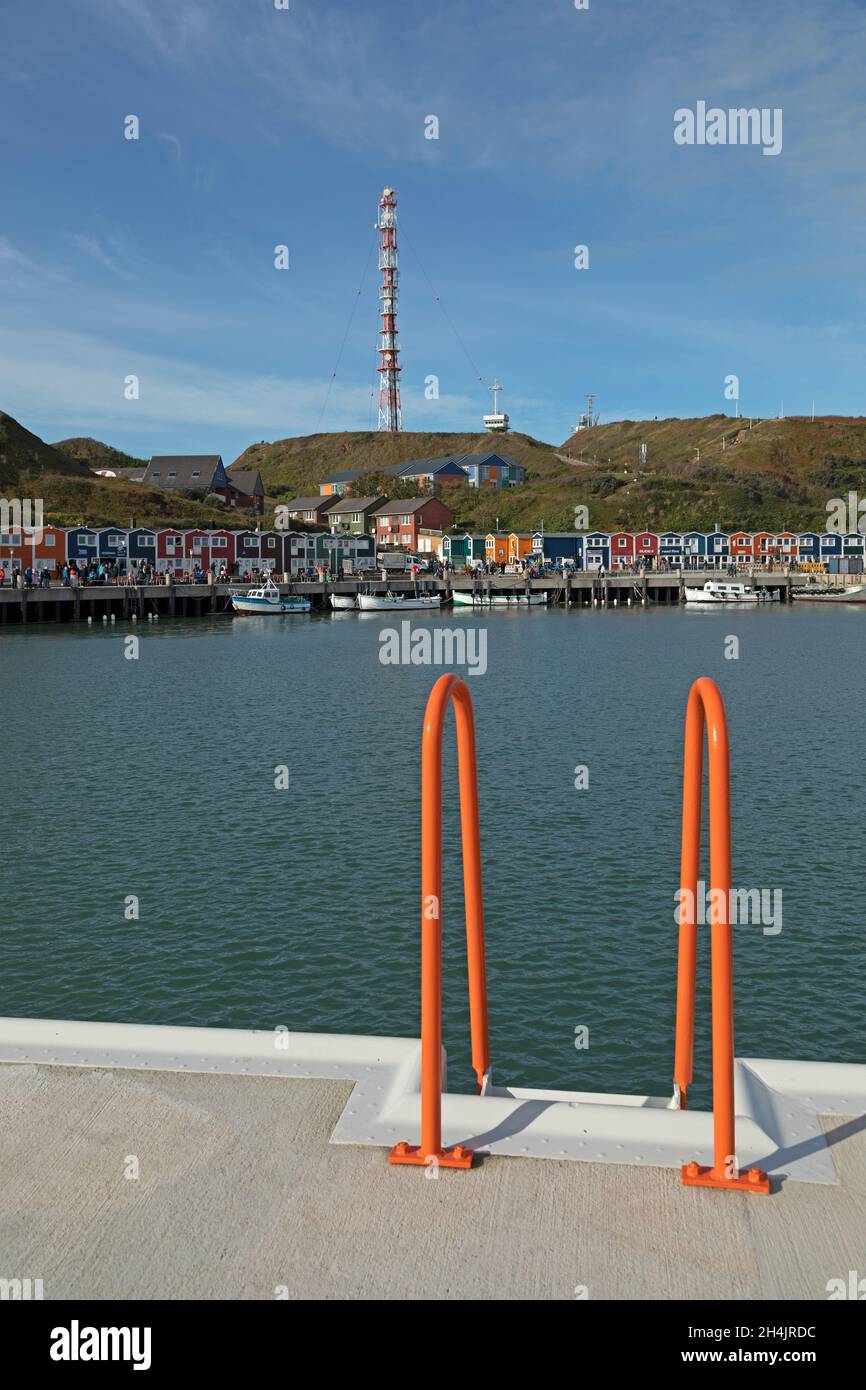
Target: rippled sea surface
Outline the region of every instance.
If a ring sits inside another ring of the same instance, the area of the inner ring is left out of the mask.
[[[437,668],[381,665],[379,639],[389,615],[334,615],[201,620],[94,629],[38,627],[0,632],[3,752],[0,1013],[10,1015],[418,1036],[419,1027],[419,761],[422,714]],[[774,608],[750,612],[691,612],[674,609],[421,615],[413,626],[484,627],[488,644],[488,673],[470,678],[478,733],[492,1055],[497,1077],[512,1084],[666,1094],[672,1071],[683,720],[689,683],[707,673],[722,686],[731,725],[734,879],[736,886],[783,890],[783,928],[776,936],[749,925],[734,931],[737,1054],[863,1061],[863,982],[866,977],[866,774],[863,757],[866,610]],[[445,884],[445,1033],[452,1090],[471,1086],[453,727],[446,737]],[[705,1100],[709,1073],[708,939],[701,937],[696,1089]],[[137,631],[141,658],[125,660],[122,638]],[[124,903],[133,894],[140,901],[140,920],[125,921]],[[740,637],[739,660],[723,656],[729,634]],[[289,767],[289,790],[273,787],[278,765]],[[578,764],[589,767],[589,789],[573,787]],[[575,1029],[589,1029],[589,1048],[576,1050]]]

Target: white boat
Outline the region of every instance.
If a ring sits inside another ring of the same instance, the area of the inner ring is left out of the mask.
[[[441,595],[432,595],[394,594],[389,592],[385,594],[358,594],[358,605],[361,611],[401,611],[423,609],[438,609],[441,605]]]
[[[540,606],[547,605],[549,595],[545,592],[515,595],[494,593],[488,595],[465,590],[454,590],[452,595],[454,604],[459,605],[477,607],[517,607]]]
[[[709,581],[699,588],[686,586],[684,591],[686,603],[699,604],[755,604],[780,600],[778,591],[760,590],[741,582],[726,582]]]
[[[330,595],[330,604],[333,609],[340,611],[357,609],[358,605],[356,595],[337,594],[332,592]]]
[[[235,592],[229,593],[234,612],[242,614],[268,614],[307,613],[311,611],[311,601],[307,598],[289,595],[284,596],[270,578],[264,586],[241,593]]]
[[[830,603],[866,603],[866,583],[849,586],[835,586],[829,587],[809,586],[792,589],[792,598],[799,601],[814,601]]]

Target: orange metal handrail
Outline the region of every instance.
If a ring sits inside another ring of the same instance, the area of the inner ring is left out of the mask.
[[[442,748],[445,714],[453,699],[456,721],[468,964],[472,1061],[480,1091],[489,1068],[489,1047],[475,733],[471,697],[464,681],[452,673],[441,676],[433,687],[426,707],[422,740],[422,797],[421,932],[422,936],[421,1015],[422,1082],[421,1087],[421,1142],[418,1148],[401,1142],[390,1151],[389,1162],[467,1168],[472,1164],[473,1152],[461,1145],[447,1151],[442,1148],[441,1102],[442,1097]]]
[[[730,782],[728,729],[723,699],[716,683],[704,676],[693,683],[688,700],[685,731],[680,907],[674,1080],[682,1109],[686,1106],[687,1089],[692,1080],[697,944],[696,902],[700,859],[703,743],[705,726],[707,733],[709,773],[712,1038],[714,1160],[712,1168],[691,1162],[681,1170],[684,1184],[768,1193],[770,1181],[757,1167],[738,1174],[735,1145],[733,999],[733,954],[730,915],[731,885]]]

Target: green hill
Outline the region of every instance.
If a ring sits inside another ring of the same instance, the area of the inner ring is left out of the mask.
[[[217,526],[226,524],[226,511],[220,507],[205,507],[199,502],[122,480],[96,477],[86,462],[69,457],[57,447],[48,445],[7,414],[0,412],[0,493],[8,497],[43,499],[45,520],[56,525],[90,524],[128,526],[132,517],[141,525]],[[82,441],[123,458],[128,457],[94,441]]]
[[[264,441],[248,447],[228,469],[258,469],[262,476],[267,496],[286,498],[317,494],[319,482],[332,473],[361,468],[372,474],[400,462],[459,454],[500,452],[514,458],[528,468],[553,469],[557,463],[553,447],[522,434],[435,433],[431,432],[349,432],[289,438],[269,443]]]
[[[90,470],[83,464],[70,458],[26,429],[16,420],[4,412],[0,412],[0,487],[5,493],[20,492],[20,478],[47,475],[64,475],[72,477],[87,477]]]
[[[827,499],[854,489],[866,495],[866,419],[842,417],[753,421],[715,415],[701,418],[617,422],[582,431],[557,448],[521,434],[352,433],[316,435],[253,445],[231,466],[260,470],[269,498],[316,494],[320,480],[335,472],[359,467],[369,470],[365,491],[382,485],[381,471],[391,463],[452,454],[498,451],[516,458],[528,469],[525,487],[484,493],[468,488],[449,488],[448,503],[456,507],[459,527],[483,532],[499,524],[502,529],[572,529],[576,505],[588,508],[590,527],[602,529],[711,529],[717,521],[725,528],[809,528],[825,524]],[[640,463],[640,443],[647,444],[646,465]]]
[[[317,493],[319,482],[333,472],[364,468],[368,487],[401,491],[382,471],[391,464],[423,458],[498,451],[519,460],[528,472],[525,486],[492,492],[461,487],[448,489],[447,501],[456,509],[458,527],[483,532],[493,528],[572,530],[577,505],[587,507],[590,529],[711,529],[717,521],[725,528],[824,528],[828,500],[854,491],[866,497],[866,419],[858,417],[745,421],[722,415],[696,418],[615,422],[579,432],[558,448],[522,434],[356,432],[307,436],[251,445],[230,467],[260,470],[268,497],[267,524],[276,500]],[[44,499],[47,518],[59,524],[93,523],[126,525],[133,515],[140,524],[217,525],[227,522],[225,510],[124,480],[95,477],[90,467],[135,466],[136,459],[90,438],[63,441],[63,447],[47,445],[9,416],[0,414],[0,491]],[[646,463],[640,463],[640,444],[646,444]]]
[[[90,437],[76,437],[55,442],[52,446],[70,458],[86,463],[91,470],[103,469],[144,467],[147,460],[141,460]]]

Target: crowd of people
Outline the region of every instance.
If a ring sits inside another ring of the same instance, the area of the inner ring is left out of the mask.
[[[0,587],[4,587],[8,581],[11,587],[19,589],[50,588],[51,582],[51,576],[49,571],[35,571],[29,566],[22,571],[19,567],[10,567],[8,573],[3,563],[0,561]]]
[[[689,557],[674,562],[664,557],[654,557],[651,561],[643,558],[608,569],[603,564],[588,571],[580,570],[570,561],[554,562],[539,557],[525,558],[510,562],[479,561],[474,564],[467,562],[463,567],[462,573],[469,575],[518,575],[532,579],[554,574],[591,572],[602,578],[607,574],[640,576],[646,573],[661,574],[677,574],[683,571],[713,569],[732,577],[757,570],[796,572],[801,568],[795,560],[781,562],[771,557],[761,563],[748,556],[725,565],[708,563],[705,557]],[[439,564],[438,577],[443,578],[443,571],[453,570],[455,566]]]
[[[0,585],[26,590],[50,588],[53,581],[68,587],[114,584],[141,585],[167,582],[167,575],[145,560],[123,569],[116,561],[65,564],[60,571],[5,566],[0,560]],[[462,573],[469,575],[499,575],[513,574],[532,579],[576,570],[573,564],[552,562],[536,556],[522,558],[514,562],[479,561],[462,565]],[[190,571],[172,573],[173,583],[211,584],[234,581],[247,584],[263,583],[271,572],[255,568],[242,570],[237,563],[229,567],[223,565],[208,567],[196,565]],[[642,558],[616,569],[617,574],[639,576],[645,573],[675,573],[708,567],[703,557],[687,557],[684,562],[655,557],[650,562]],[[770,570],[776,568],[794,572],[801,568],[795,559],[780,561],[770,556],[762,565],[747,557],[716,568],[730,577],[759,568]],[[291,577],[301,581],[329,583],[345,577],[342,565],[333,569],[320,565],[303,569]],[[424,574],[442,580],[459,568],[453,562],[431,559]],[[414,563],[406,570],[415,578],[422,572],[418,564]],[[607,572],[602,564],[593,571],[602,578]]]

